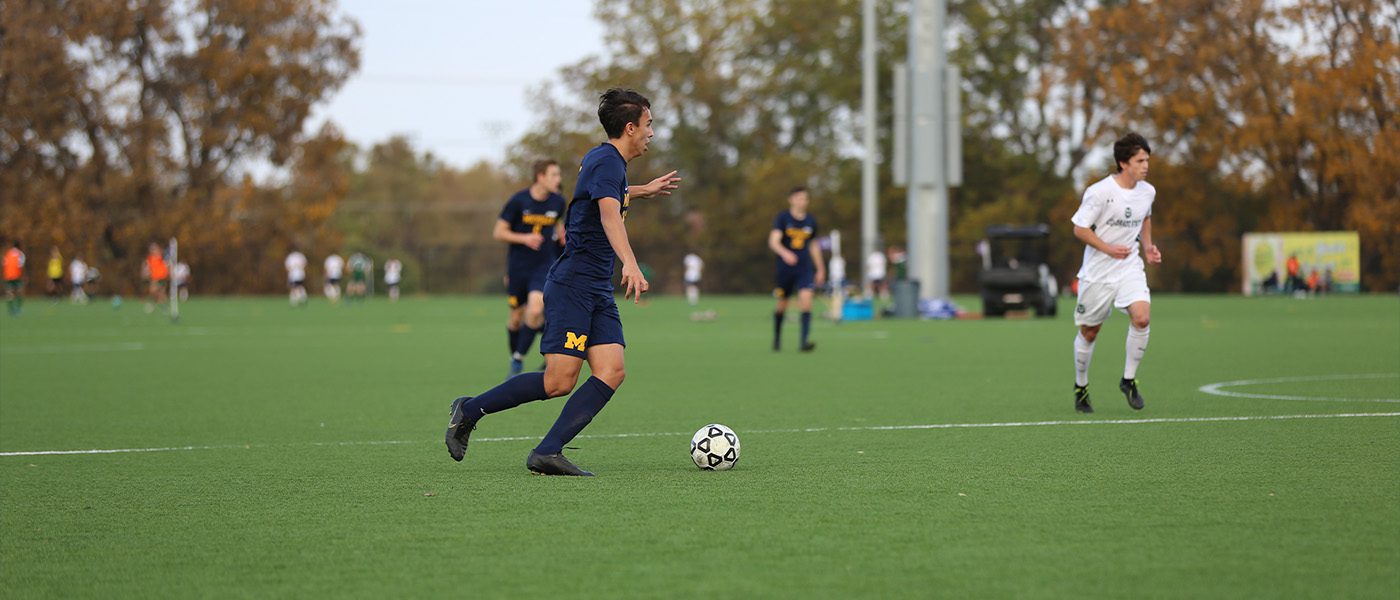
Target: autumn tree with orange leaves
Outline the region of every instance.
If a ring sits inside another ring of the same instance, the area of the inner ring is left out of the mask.
[[[134,288],[138,259],[147,243],[177,237],[197,269],[230,275],[201,281],[209,292],[248,290],[247,265],[262,263],[270,241],[282,235],[314,245],[337,235],[326,227],[336,202],[348,190],[348,162],[337,159],[348,146],[333,127],[310,136],[302,132],[312,107],[328,98],[358,66],[358,26],[340,15],[329,0],[291,0],[124,3],[98,0],[39,1],[18,0],[0,3],[0,235],[22,238],[31,249],[56,245],[102,268],[107,284],[120,291]],[[278,189],[258,189],[248,176],[258,165],[284,170],[295,183]]]

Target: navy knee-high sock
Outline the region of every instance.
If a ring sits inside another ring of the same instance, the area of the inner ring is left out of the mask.
[[[478,419],[482,416],[506,410],[525,403],[548,398],[545,388],[543,372],[530,372],[511,377],[502,383],[467,402],[463,410],[469,419]]]
[[[539,333],[540,329],[533,328],[527,325],[522,325],[517,336],[517,344],[514,351],[523,357],[529,354],[529,351],[534,342],[536,335]]]
[[[811,311],[801,312],[800,319],[801,317],[801,342],[804,346],[808,342],[811,320]]]
[[[779,347],[780,343],[782,326],[785,317],[785,313],[777,310],[774,314],[774,340],[773,345],[775,349]]]
[[[569,398],[555,423],[534,451],[540,454],[557,454],[562,452],[563,447],[582,431],[603,408],[613,395],[615,391],[600,379],[591,375],[577,391]]]
[[[520,333],[524,328],[523,326],[519,329],[507,329],[508,339],[508,351],[513,354],[515,353],[518,346]]]

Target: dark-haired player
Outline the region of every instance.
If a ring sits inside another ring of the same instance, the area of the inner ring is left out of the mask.
[[[815,218],[807,212],[809,201],[808,193],[805,187],[797,187],[790,191],[788,198],[789,209],[781,212],[775,217],[767,245],[777,256],[774,294],[775,299],[773,351],[780,351],[781,331],[790,296],[796,291],[801,312],[801,332],[799,350],[810,353],[816,346],[809,339],[813,288],[822,284],[826,276],[821,251],[814,239],[818,230]]]
[[[1135,133],[1129,133],[1114,144],[1114,156],[1118,171],[1086,188],[1080,208],[1072,217],[1074,235],[1086,245],[1082,266],[1078,273],[1079,287],[1075,318],[1079,331],[1074,342],[1075,370],[1075,409],[1084,413],[1093,413],[1087,388],[1089,369],[1098,332],[1114,307],[1126,311],[1131,321],[1127,336],[1124,374],[1119,386],[1131,408],[1139,411],[1145,405],[1136,383],[1136,372],[1148,345],[1151,299],[1140,249],[1146,254],[1147,262],[1160,263],[1162,258],[1151,237],[1151,217],[1156,188],[1145,181],[1148,174],[1151,149],[1146,139]]]
[[[603,408],[624,380],[624,337],[612,286],[613,262],[620,259],[623,294],[637,302],[649,288],[631,248],[624,222],[631,197],[643,198],[671,192],[680,182],[673,171],[642,186],[627,186],[626,163],[645,153],[653,133],[649,100],[634,91],[613,88],[602,94],[597,112],[609,140],[591,150],[583,157],[576,188],[565,218],[566,244],[562,254],[550,269],[544,291],[545,327],[540,349],[546,358],[546,371],[520,374],[476,397],[463,397],[453,401],[445,442],[453,460],[462,460],[472,432],[482,417],[532,401],[562,396],[575,388],[584,360],[588,361],[592,374],[568,400],[552,428],[527,458],[526,465],[531,472],[549,475],[590,476],[562,455],[563,446],[579,434]]]
[[[493,239],[509,244],[507,260],[507,298],[510,309],[507,323],[510,357],[509,377],[522,372],[523,361],[544,321],[544,305],[543,292],[549,268],[557,255],[557,248],[563,239],[562,220],[566,202],[559,193],[561,176],[558,163],[550,158],[534,162],[532,185],[512,195],[503,208],[493,230]]]

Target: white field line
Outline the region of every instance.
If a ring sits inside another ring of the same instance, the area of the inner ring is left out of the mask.
[[[32,346],[17,346],[0,349],[0,353],[11,354],[52,354],[78,352],[105,352],[138,351],[143,350],[146,346],[141,342],[122,342],[124,343],[88,344],[51,344]]]
[[[1089,420],[1071,420],[971,423],[951,423],[875,426],[857,426],[748,430],[744,434],[847,432],[872,431],[903,431],[922,430],[1072,426],[1245,422],[1252,421],[1278,421],[1353,418],[1375,418],[1400,417],[1400,412],[1379,412],[1375,413],[1350,413],[1161,418]],[[108,454],[263,448],[294,446],[402,445],[440,442],[436,440],[410,440],[323,442],[299,444],[261,444],[74,450],[19,451],[0,452],[0,457]],[[579,439],[611,439],[649,437],[678,437],[692,435],[687,432],[640,432],[609,434],[583,435]],[[539,439],[539,436],[476,437],[473,442],[531,441]]]
[[[1357,380],[1392,379],[1400,378],[1400,374],[1359,374],[1355,375],[1328,375],[1287,377],[1230,381],[1207,384],[1197,389],[1201,392],[1219,396],[1258,399],[1297,401],[1353,402],[1400,403],[1400,398],[1349,398],[1264,394],[1227,391],[1222,388],[1264,384]]]

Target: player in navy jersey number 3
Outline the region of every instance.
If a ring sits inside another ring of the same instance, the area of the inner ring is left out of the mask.
[[[561,223],[567,201],[559,194],[561,177],[558,163],[551,159],[542,159],[533,164],[534,179],[531,186],[514,194],[505,205],[493,230],[493,238],[509,244],[506,284],[510,311],[507,323],[509,350],[511,356],[509,376],[519,375],[523,367],[522,363],[543,323],[544,317],[543,291],[548,271],[558,254],[558,247],[564,238]]]
[[[526,460],[527,469],[538,474],[590,476],[561,454],[565,445],[580,433],[603,408],[624,380],[624,336],[612,283],[614,261],[620,260],[623,296],[636,302],[649,288],[631,248],[623,221],[631,199],[670,194],[681,181],[674,170],[641,186],[628,186],[626,172],[627,162],[645,153],[653,133],[650,102],[636,91],[613,88],[601,95],[598,114],[609,140],[589,151],[583,158],[575,190],[565,215],[566,243],[563,253],[550,269],[543,292],[545,320],[541,349],[546,358],[546,371],[518,375],[477,396],[454,399],[445,443],[453,460],[462,461],[468,446],[469,438],[481,418],[532,401],[558,397],[573,391],[585,359],[593,373],[569,398],[553,426]]]
[[[775,299],[773,351],[779,351],[781,347],[781,330],[790,298],[796,290],[800,314],[800,352],[811,352],[816,345],[809,340],[813,287],[822,285],[826,276],[822,255],[815,238],[818,232],[815,217],[808,213],[809,201],[806,187],[796,187],[788,193],[789,209],[781,212],[776,216],[769,237],[768,246],[777,256],[774,293]]]

